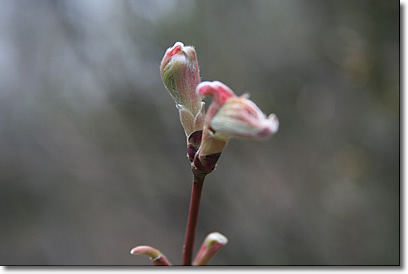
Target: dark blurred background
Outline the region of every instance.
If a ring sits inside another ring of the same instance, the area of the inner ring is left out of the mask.
[[[280,121],[280,131],[271,139],[263,142],[232,140],[221,157],[216,171],[207,177],[203,194],[196,241],[196,251],[207,233],[218,231],[227,236],[230,242],[209,264],[219,265],[399,265],[400,246],[399,175],[400,146],[399,39],[399,1],[282,0],[278,1],[217,1],[163,0],[129,1],[99,0],[41,1],[0,1],[0,265],[31,265],[151,265],[146,257],[129,255],[130,249],[137,245],[146,244],[158,248],[175,264],[180,264],[190,196],[192,177],[185,151],[186,141],[174,103],[161,82],[158,66],[166,49],[178,41],[196,47],[203,80],[219,80],[229,86],[239,95],[247,91],[265,114],[276,113]]]

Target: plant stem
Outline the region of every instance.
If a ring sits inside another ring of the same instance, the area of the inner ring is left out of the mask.
[[[194,176],[190,204],[186,233],[184,247],[184,251],[182,265],[191,265],[194,245],[195,235],[198,218],[199,209],[202,190],[203,185],[206,174],[199,171],[193,168],[193,174]]]

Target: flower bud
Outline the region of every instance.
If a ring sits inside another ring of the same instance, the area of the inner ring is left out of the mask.
[[[201,100],[201,97],[195,92],[200,80],[199,68],[195,50],[190,46],[185,46],[180,42],[176,42],[175,45],[167,50],[162,60],[160,67],[161,77],[166,88],[174,100],[179,111],[181,121],[187,136],[188,136],[195,131],[202,129],[204,118],[204,104]]]
[[[222,83],[217,81],[213,82],[202,82],[197,87],[197,93],[202,96],[210,96],[214,99],[208,109],[203,130],[201,146],[198,152],[202,166],[206,166],[206,157],[214,154],[221,153],[231,137],[251,139],[260,139],[268,137],[277,132],[279,125],[276,115],[272,114],[267,117],[252,101],[248,99],[248,95],[244,94],[243,96],[237,97],[232,90]]]
[[[272,135],[277,132],[279,126],[279,122],[275,114],[270,114],[267,118],[265,115],[253,102],[248,99],[246,94],[240,97],[232,97],[226,101],[224,105],[219,110],[210,121],[210,126],[212,130],[214,139],[227,140],[233,137],[252,139],[261,139]]]
[[[225,236],[217,232],[213,232],[208,235],[205,239],[193,263],[194,266],[198,266],[207,265],[209,261],[215,254],[217,252],[223,247],[227,244],[228,240]]]

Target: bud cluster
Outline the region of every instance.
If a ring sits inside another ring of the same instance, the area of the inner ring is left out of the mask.
[[[200,83],[199,69],[196,52],[192,46],[185,46],[180,42],[176,42],[174,46],[167,49],[160,66],[161,77],[166,88],[174,100],[179,111],[180,119],[187,138],[188,157],[194,168],[202,173],[209,173],[213,170],[220,155],[230,139],[234,137],[248,139],[261,139],[271,136],[276,133],[279,127],[279,121],[275,114],[267,116],[261,111],[255,103],[248,99],[248,95],[236,96],[232,90],[224,84],[217,81],[211,82],[205,81]],[[203,98],[207,96],[212,97],[212,101],[205,115]]]
[[[166,88],[175,102],[179,112],[180,120],[187,138],[187,155],[192,167],[194,178],[183,255],[183,265],[191,265],[192,261],[195,266],[207,265],[209,261],[228,241],[225,236],[217,232],[210,233],[204,241],[194,261],[192,259],[199,206],[202,188],[205,176],[214,170],[217,162],[223,150],[231,138],[256,139],[261,139],[271,136],[276,133],[279,127],[279,122],[275,114],[271,114],[267,117],[247,95],[238,96],[226,85],[217,81],[210,82],[206,81],[200,82],[199,68],[196,53],[193,47],[187,46],[180,42],[176,42],[173,47],[167,49],[161,62],[160,69],[161,77]],[[154,265],[161,266],[170,266],[171,264],[166,257],[158,250],[150,246],[141,245],[132,249],[130,254],[141,254],[149,257]],[[212,101],[205,114],[203,99],[206,95],[212,97]]]

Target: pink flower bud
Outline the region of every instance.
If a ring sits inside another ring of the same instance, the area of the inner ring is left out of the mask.
[[[279,125],[278,119],[275,114],[270,114],[267,118],[265,115],[253,102],[248,99],[246,94],[240,97],[232,97],[225,102],[211,120],[210,125],[214,138],[223,140],[227,140],[233,137],[255,139],[261,139],[272,135],[277,132]]]
[[[197,87],[197,93],[203,96],[211,96],[213,100],[207,112],[205,121],[201,146],[199,151],[200,157],[221,152],[227,143],[229,139],[233,137],[251,139],[260,139],[268,137],[277,132],[279,125],[276,115],[272,114],[268,117],[245,95],[237,97],[232,90],[222,83],[217,81],[213,82],[202,82]]]
[[[162,79],[165,86],[176,103],[176,105],[179,110],[180,118],[186,134],[188,136],[193,132],[202,129],[204,118],[204,104],[201,100],[201,97],[195,92],[200,80],[199,68],[195,50],[190,46],[185,46],[180,42],[176,42],[175,45],[167,50],[161,62],[160,69]]]

